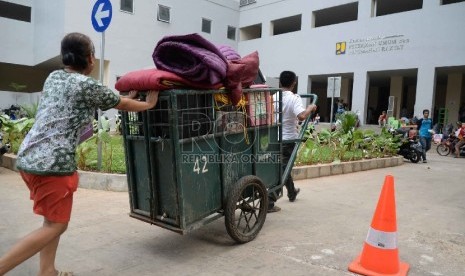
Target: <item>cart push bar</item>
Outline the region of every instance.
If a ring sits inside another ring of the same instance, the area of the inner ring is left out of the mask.
[[[298,137],[295,141],[295,146],[291,155],[288,163],[283,173],[280,186],[284,185],[285,181],[286,181],[290,174],[299,149],[300,145],[301,144],[306,130],[312,114],[310,114],[303,122],[301,126],[301,129]],[[302,98],[310,98],[312,99],[311,103],[315,105],[316,105],[318,98],[319,97],[315,94],[297,94]]]

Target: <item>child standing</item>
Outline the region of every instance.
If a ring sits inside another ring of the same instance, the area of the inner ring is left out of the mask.
[[[320,120],[320,116],[319,113],[317,113],[314,120],[314,124],[317,125],[318,125]]]
[[[387,124],[386,123],[387,118],[386,111],[382,111],[381,115],[379,117],[378,121],[379,127],[383,127]]]

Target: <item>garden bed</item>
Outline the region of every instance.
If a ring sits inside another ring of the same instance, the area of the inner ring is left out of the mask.
[[[293,168],[292,173],[293,180],[301,180],[355,172],[388,167],[397,166],[404,164],[404,159],[400,156],[394,156],[396,157],[381,158],[361,160],[338,163],[323,164],[303,166],[297,166]],[[127,192],[127,181],[126,174],[116,174],[93,172],[83,171],[79,171],[80,180],[79,187],[82,188],[113,191],[122,192]],[[8,169],[17,171],[16,166],[16,155],[10,154],[6,154],[1,157],[0,165]]]

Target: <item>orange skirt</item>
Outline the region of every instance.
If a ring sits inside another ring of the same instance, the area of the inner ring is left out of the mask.
[[[77,189],[78,185],[78,175],[76,171],[72,175],[58,176],[45,176],[32,174],[20,171],[22,177],[30,191],[30,198],[34,203],[33,209],[34,213],[44,216],[49,221],[59,223],[65,223],[69,222],[72,208],[73,194]]]

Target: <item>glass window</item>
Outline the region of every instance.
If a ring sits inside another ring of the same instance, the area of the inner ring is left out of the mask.
[[[120,0],[120,7],[121,11],[124,11],[132,13],[134,12],[133,7],[133,0]]]
[[[209,33],[211,33],[211,20],[203,18],[202,19],[202,32]]]
[[[170,21],[170,7],[165,6],[161,5],[158,5],[157,20],[169,23]]]
[[[255,3],[256,3],[256,0],[240,0],[240,7],[241,7]]]
[[[227,38],[232,40],[236,40],[236,28],[232,26],[228,26],[227,33]]]

